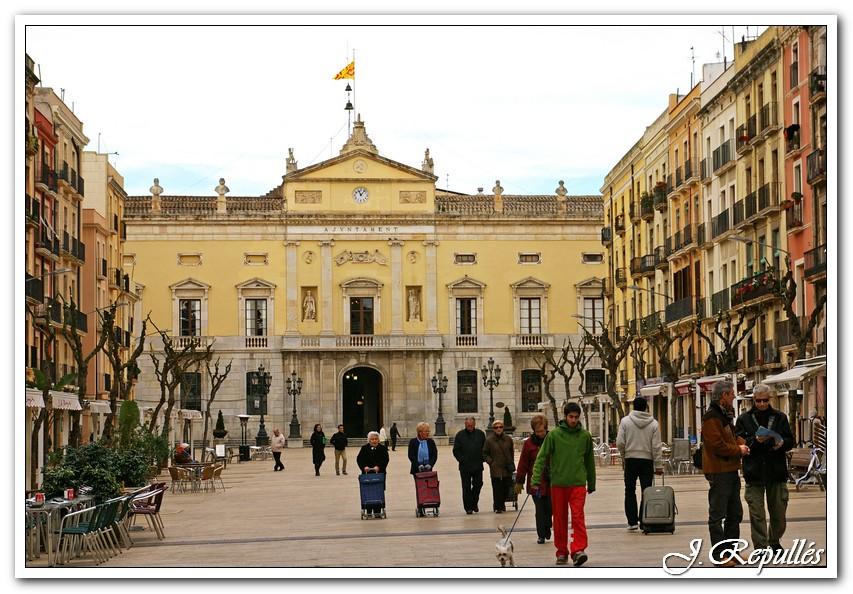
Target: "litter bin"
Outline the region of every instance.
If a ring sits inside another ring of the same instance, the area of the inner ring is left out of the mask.
[[[239,445],[239,459],[242,463],[242,461],[250,461],[250,446],[246,445]]]

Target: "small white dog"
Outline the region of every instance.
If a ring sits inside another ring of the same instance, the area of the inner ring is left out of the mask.
[[[506,529],[502,526],[498,526],[498,530],[503,537],[496,542],[496,556],[503,568],[508,564],[511,567],[515,567],[513,555],[513,545],[507,534]]]

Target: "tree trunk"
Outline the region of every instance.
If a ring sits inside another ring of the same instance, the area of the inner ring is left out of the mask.
[[[206,452],[207,444],[207,438],[209,427],[209,423],[210,417],[209,408],[205,410],[203,431],[202,444],[202,452]]]
[[[47,414],[46,408],[42,408],[33,423],[33,428],[31,437],[30,476],[30,481],[31,489],[37,490],[38,482],[39,452],[39,440],[40,432],[46,418]]]

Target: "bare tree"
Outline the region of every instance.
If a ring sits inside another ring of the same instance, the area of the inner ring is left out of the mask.
[[[709,354],[706,360],[705,369],[707,374],[736,372],[738,368],[740,344],[749,336],[758,319],[757,311],[750,306],[734,316],[729,310],[719,312],[714,319],[714,330],[711,337],[704,333],[702,329],[702,320],[697,320],[694,324],[694,328],[698,336],[704,340],[709,348]],[[722,350],[718,353],[713,336],[719,337],[723,344]]]
[[[118,401],[126,399],[131,381],[135,379],[138,369],[137,361],[144,351],[147,324],[147,320],[143,320],[139,340],[133,351],[122,362],[121,349],[125,346],[120,334],[121,328],[115,325],[117,309],[120,303],[114,302],[105,310],[99,313],[101,332],[105,337],[104,350],[112,372],[112,380],[109,393],[110,403],[110,411],[106,418],[102,437],[108,441],[112,441],[114,433],[115,421],[118,414]]]
[[[160,411],[166,406],[162,436],[168,436],[171,426],[171,415],[175,402],[175,393],[185,380],[184,374],[193,369],[197,369],[202,362],[209,361],[212,355],[212,343],[208,344],[202,351],[198,350],[198,340],[187,340],[183,347],[176,349],[173,339],[167,331],[160,329],[148,316],[148,320],[160,336],[163,347],[161,361],[155,353],[153,345],[150,346],[149,356],[152,360],[160,387],[161,397],[153,412],[149,427],[150,431],[154,432]]]
[[[210,411],[216,395],[219,389],[231,371],[233,360],[228,363],[221,374],[220,371],[220,359],[217,358],[212,368],[210,358],[205,363],[206,369],[210,384],[210,394],[205,407],[203,436],[202,445],[202,451],[204,452],[207,445],[207,438],[210,420]]]
[[[790,259],[786,256],[786,272],[780,279],[776,278],[776,273],[771,267],[770,271],[774,278],[772,286],[773,293],[781,298],[783,307],[788,317],[791,334],[797,349],[797,359],[806,358],[806,348],[812,337],[815,328],[822,318],[827,300],[826,294],[817,300],[814,308],[810,314],[801,319],[795,312],[794,306],[797,296],[797,284],[790,266]]]
[[[628,354],[634,339],[630,332],[618,340],[611,340],[611,334],[606,325],[602,325],[602,331],[600,335],[596,336],[590,333],[587,329],[583,328],[589,344],[595,351],[601,360],[602,366],[608,373],[607,384],[607,392],[612,404],[619,414],[620,419],[625,416],[625,410],[623,404],[616,391],[618,371],[620,366]]]
[[[539,366],[541,372],[545,394],[550,403],[553,415],[555,426],[558,424],[560,419],[558,413],[556,400],[551,391],[551,385],[556,378],[558,367],[561,363],[563,353],[561,349],[559,358],[555,358],[555,351],[547,350],[541,351],[542,359],[534,358],[535,363]]]
[[[693,335],[693,325],[684,333],[678,333],[674,330],[670,331],[659,322],[658,330],[655,334],[648,336],[648,342],[655,351],[660,367],[660,374],[667,382],[674,382],[679,379],[685,356],[683,343]],[[674,343],[677,348],[677,355],[672,353]]]
[[[69,445],[73,447],[79,447],[81,440],[81,414],[87,389],[88,371],[89,362],[103,349],[106,341],[106,334],[102,332],[94,348],[89,352],[84,354],[84,350],[81,337],[76,324],[78,317],[82,315],[72,297],[69,303],[64,306],[62,333],[71,350],[76,366],[76,383],[78,390],[78,399],[81,410],[70,411],[71,415],[71,429],[69,435]]]

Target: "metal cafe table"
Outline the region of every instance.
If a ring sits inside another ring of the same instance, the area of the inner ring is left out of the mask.
[[[176,467],[186,469],[190,471],[192,476],[192,491],[195,492],[200,491],[200,481],[204,467],[213,466],[216,462],[193,462],[189,463],[175,464]]]
[[[43,505],[36,505],[30,500],[26,500],[26,513],[29,522],[34,523],[34,528],[36,541],[34,546],[35,556],[39,557],[42,538],[48,555],[48,566],[52,567],[55,563],[54,538],[54,532],[58,527],[62,516],[66,513],[85,509],[93,505],[94,499],[92,495],[81,495],[71,500],[56,498],[45,501]]]

